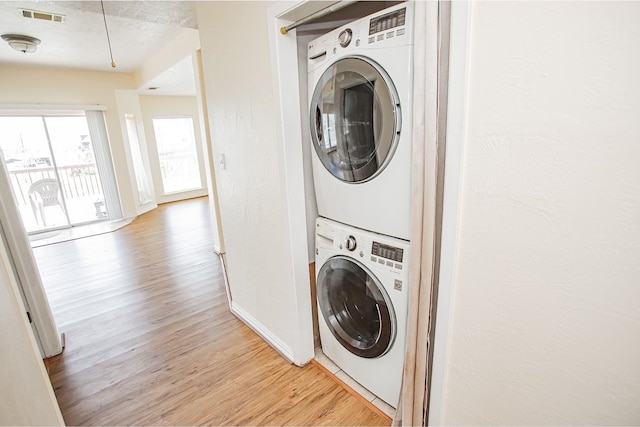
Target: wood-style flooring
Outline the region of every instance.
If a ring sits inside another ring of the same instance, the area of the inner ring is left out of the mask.
[[[112,233],[35,248],[35,254],[59,329],[66,334],[66,350],[49,361],[50,377],[67,425],[385,425],[389,422],[346,391],[313,365],[300,368],[288,363],[229,311],[219,258],[213,251],[210,216],[207,197],[164,205],[136,219],[133,223]]]

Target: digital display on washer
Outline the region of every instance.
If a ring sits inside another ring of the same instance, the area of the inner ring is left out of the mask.
[[[398,262],[402,262],[403,258],[403,249],[379,243],[374,241],[372,244],[372,255],[384,258]]]
[[[406,8],[403,8],[396,11],[391,12],[381,16],[370,19],[369,35],[371,35],[397,27],[404,26],[406,17]]]

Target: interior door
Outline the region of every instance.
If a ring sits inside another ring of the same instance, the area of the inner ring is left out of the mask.
[[[317,84],[312,97],[310,111],[310,125],[313,144],[318,157],[324,166],[333,176],[347,183],[360,183],[372,179],[382,171],[391,159],[395,150],[401,129],[401,119],[399,98],[392,82],[384,70],[374,62],[362,57],[350,57],[336,61],[322,75]]]
[[[329,259],[320,269],[317,279],[317,291],[319,308],[327,325],[335,338],[350,352],[364,358],[374,358],[384,355],[390,348],[395,338],[397,327],[395,313],[389,298],[383,286],[367,267],[353,259],[342,256],[336,256]]]

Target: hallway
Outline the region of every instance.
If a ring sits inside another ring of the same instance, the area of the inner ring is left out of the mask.
[[[35,254],[59,329],[66,334],[66,351],[50,361],[50,375],[66,424],[72,425],[385,425],[388,421],[375,413],[312,365],[301,368],[289,364],[260,338],[229,312],[220,262],[213,250],[208,198],[201,198],[164,205],[134,220],[131,224],[111,233],[35,248]]]

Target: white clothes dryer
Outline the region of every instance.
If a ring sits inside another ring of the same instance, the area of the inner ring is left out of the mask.
[[[334,220],[357,227],[408,240],[410,236],[410,181],[412,125],[413,49],[413,4],[408,1],[347,24],[308,43],[308,74],[310,109],[310,133],[315,152],[312,160],[315,190],[319,215]]]
[[[322,218],[316,220],[316,250],[318,319],[322,352],[348,375],[378,397],[394,407],[398,404],[403,369],[407,318],[409,242],[359,229]]]

